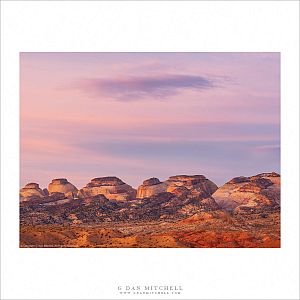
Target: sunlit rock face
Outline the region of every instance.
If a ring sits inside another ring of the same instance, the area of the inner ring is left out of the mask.
[[[280,175],[274,172],[270,173],[264,173],[249,177],[245,177],[243,176],[234,178],[221,187],[212,195],[216,202],[224,209],[240,213],[246,210],[276,207],[280,205]]]
[[[48,186],[48,191],[50,195],[56,192],[61,193],[62,193],[68,198],[75,198],[77,197],[78,189],[66,179],[64,178],[60,178],[58,179],[53,179],[51,183]]]
[[[168,189],[167,190],[168,192],[173,190],[178,187],[184,187],[190,191],[194,190],[196,192],[207,193],[209,196],[213,194],[217,189],[217,185],[202,175],[175,175],[177,176],[172,176],[166,181],[168,185]]]
[[[183,196],[188,194],[189,193],[189,189],[184,186],[181,186],[171,185],[167,187],[167,192],[171,193],[177,196]]]
[[[35,183],[27,183],[20,191],[20,197],[21,201],[27,201],[31,199],[29,198],[34,196],[37,197],[44,197],[45,195],[44,191],[39,187],[39,184]]]
[[[98,177],[100,178],[95,178],[83,188],[79,191],[78,196],[81,198],[94,196],[102,194],[109,200],[124,201],[134,199],[136,196],[136,190],[129,185],[125,183],[120,179],[116,177]]]
[[[167,192],[172,193],[178,196],[189,194],[193,194],[195,196],[203,194],[210,196],[216,191],[218,187],[212,181],[208,180],[205,176],[201,175],[178,175],[174,176],[170,176],[168,180],[161,182],[156,178],[152,178],[145,180],[141,186],[139,186],[137,194],[137,198],[144,198],[153,196],[163,192]]]
[[[152,178],[145,180],[142,185],[139,186],[137,192],[137,198],[143,198],[150,197],[157,194],[164,192],[167,190],[167,184],[164,182],[159,182],[161,181],[157,178]]]

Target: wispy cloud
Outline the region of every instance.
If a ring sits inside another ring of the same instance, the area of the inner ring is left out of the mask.
[[[135,101],[142,98],[149,97],[154,97],[162,98],[182,92],[184,90],[189,90],[200,91],[215,88],[218,86],[214,79],[202,76],[194,75],[167,74],[158,76],[136,77],[110,78],[84,79],[77,83],[78,88],[95,96],[109,96],[120,101]]]
[[[54,177],[66,177],[79,187],[84,186],[93,177],[114,175],[135,186],[140,184],[141,180],[154,176],[164,179],[171,175],[183,173],[192,174],[203,174],[221,184],[238,175],[251,175],[267,171],[280,171],[280,55],[276,53],[28,53],[20,55],[21,83],[20,89],[21,101],[21,184],[37,180],[43,187]]]
[[[280,145],[278,144],[272,144],[270,145],[262,145],[254,147],[253,150],[254,152],[264,154],[274,154],[279,155],[280,151]]]

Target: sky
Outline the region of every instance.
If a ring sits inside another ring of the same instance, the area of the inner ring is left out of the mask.
[[[147,178],[156,177],[165,181],[169,176],[185,174],[190,175],[202,174],[220,186],[234,177],[254,175],[263,172],[280,172],[280,53],[274,53],[96,53],[33,53],[25,52],[20,54],[20,182],[22,187],[29,182],[36,182],[46,188],[53,178],[66,178],[79,188],[85,186],[93,177],[116,176],[136,188]]]

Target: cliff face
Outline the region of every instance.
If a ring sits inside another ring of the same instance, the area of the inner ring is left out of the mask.
[[[234,178],[218,189],[212,196],[220,206],[222,208],[229,211],[233,211],[237,213],[241,213],[245,211],[276,207],[280,205],[280,175],[273,173],[264,173],[249,177],[238,177]]]

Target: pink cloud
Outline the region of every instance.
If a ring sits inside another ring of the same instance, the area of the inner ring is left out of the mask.
[[[280,55],[276,53],[22,53],[21,58],[21,180],[48,182],[52,176],[69,176],[80,184],[92,177],[103,174],[120,175],[135,183],[148,174],[154,176],[167,175],[179,172],[193,173],[200,169],[202,173],[217,174],[218,178],[224,178],[235,172],[244,173],[242,167],[249,162],[244,168],[252,172],[262,169],[278,169],[279,157],[275,146],[279,144],[280,106]],[[217,172],[217,167],[211,165],[213,161],[209,155],[215,151],[213,147],[201,153],[209,163],[204,164],[196,154],[191,151],[193,161],[187,162],[188,157],[181,156],[163,158],[158,154],[155,160],[149,159],[149,153],[138,153],[140,158],[128,157],[122,151],[112,154],[111,143],[117,143],[120,150],[131,144],[138,145],[167,145],[189,144],[204,142],[218,142],[220,147],[232,143],[231,149],[225,149],[227,157],[220,152],[214,154],[215,163],[223,167],[226,160],[226,171],[223,175]],[[238,144],[247,155],[238,157],[239,153],[234,152]],[[142,97],[143,101],[124,101],[138,97]],[[84,83],[84,87],[74,86],[74,83]],[[91,78],[94,80],[84,82],[83,78]],[[275,153],[268,160],[267,153]],[[152,169],[146,174],[146,168]],[[91,93],[97,97],[90,97]]]

